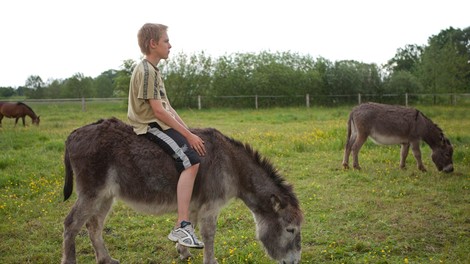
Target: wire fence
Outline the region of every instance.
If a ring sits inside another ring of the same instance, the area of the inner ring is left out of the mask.
[[[374,94],[334,95],[313,95],[279,96],[263,96],[259,95],[241,96],[197,96],[197,109],[220,107],[225,107],[260,108],[278,107],[295,106],[299,107],[326,106],[336,106],[360,104],[366,102],[374,102],[390,104],[395,104],[408,106],[420,104],[429,105],[470,105],[470,94],[384,94],[380,95]],[[196,107],[196,105],[192,104],[189,107]]]
[[[284,107],[299,107],[332,106],[353,105],[368,102],[373,102],[402,105],[406,106],[421,105],[466,105],[470,106],[470,93],[422,94],[407,93],[405,94],[361,94],[339,95],[312,95],[308,94],[304,95],[287,96],[267,95],[202,96],[195,96],[181,99],[172,103],[174,107],[181,107],[202,109],[219,108],[252,108],[256,109],[261,108]],[[65,98],[63,99],[24,99],[23,102],[47,103],[76,102],[82,104],[82,109],[86,111],[86,102],[93,102],[118,101],[126,102],[128,98]],[[0,101],[15,101],[6,99]]]

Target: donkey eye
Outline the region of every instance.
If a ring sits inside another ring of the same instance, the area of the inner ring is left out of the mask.
[[[286,228],[286,231],[293,234],[294,232],[294,228]]]

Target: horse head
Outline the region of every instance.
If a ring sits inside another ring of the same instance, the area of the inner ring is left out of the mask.
[[[453,147],[450,142],[451,141],[442,135],[441,136],[441,140],[438,146],[432,150],[432,156],[431,154],[432,159],[436,166],[439,171],[443,171],[447,173],[452,172],[453,172],[454,168],[453,167],[453,162],[452,158],[453,154]]]
[[[40,116],[36,116],[38,117],[32,119],[32,124],[37,125],[39,125],[40,121]]]

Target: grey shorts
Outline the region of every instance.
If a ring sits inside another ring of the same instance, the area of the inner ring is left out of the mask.
[[[175,130],[171,128],[166,130],[162,130],[160,126],[156,123],[151,123],[147,132],[148,133],[141,135],[144,136],[162,148],[165,152],[173,157],[176,163],[176,168],[180,173],[186,169],[192,166],[200,163],[200,159],[198,153],[190,147],[185,137]]]

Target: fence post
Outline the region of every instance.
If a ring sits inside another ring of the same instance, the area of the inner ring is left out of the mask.
[[[408,93],[405,93],[405,106],[408,107]]]
[[[258,95],[255,95],[255,109],[258,109]]]
[[[82,107],[82,111],[85,112],[86,112],[86,110],[85,97],[82,97],[81,99]]]
[[[362,94],[358,93],[358,104],[361,104],[361,95]]]
[[[306,95],[306,107],[309,108],[310,106],[310,102],[308,101],[310,101],[308,92]]]
[[[198,95],[198,110],[201,110],[202,106],[201,105],[201,97],[202,96]]]

